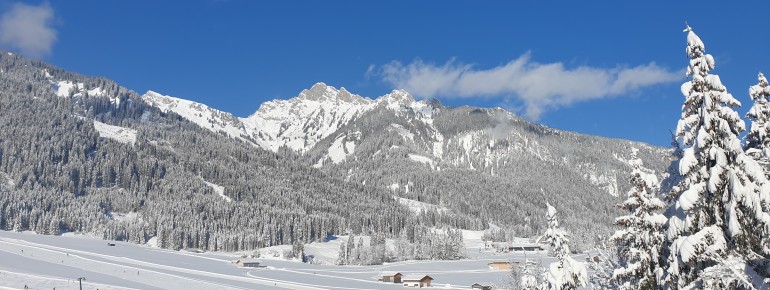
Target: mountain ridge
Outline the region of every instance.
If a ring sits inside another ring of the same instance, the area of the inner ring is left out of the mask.
[[[56,232],[60,230],[94,232],[106,238],[143,242],[152,237],[174,240],[164,245],[174,248],[237,249],[309,241],[340,233],[378,233],[394,238],[406,232],[409,242],[420,242],[419,229],[445,227],[480,230],[494,222],[508,236],[532,237],[543,233],[545,201],[552,203],[565,218],[564,227],[574,234],[576,249],[587,249],[598,235],[610,233],[618,195],[627,190],[628,156],[634,146],[647,165],[663,175],[669,151],[643,143],[580,134],[531,123],[501,108],[448,107],[435,100],[416,100],[407,92],[398,89],[372,100],[319,82],[291,99],[267,102],[249,117],[238,117],[202,104],[151,91],[141,96],[109,80],[84,76],[14,55],[0,54],[0,95],[1,124],[0,141],[0,171],[8,182],[0,185],[0,194],[8,194],[0,220],[0,228]],[[418,213],[403,206],[403,199],[431,205]],[[37,207],[29,198],[55,202],[56,206]],[[57,221],[60,226],[56,231],[40,226]],[[132,216],[130,220],[115,217]]]

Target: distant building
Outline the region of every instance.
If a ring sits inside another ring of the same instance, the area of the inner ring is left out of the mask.
[[[478,283],[474,283],[476,284],[471,285],[471,289],[489,290],[493,289],[492,288],[492,286],[488,286],[482,285]]]
[[[494,242],[490,244],[496,251],[501,252],[519,252],[523,251],[530,252],[539,251],[543,251],[547,249],[548,245],[537,243],[539,242],[534,242],[526,243],[528,242],[518,243],[498,242]]]
[[[509,245],[507,248],[508,252],[517,251],[542,251],[546,249],[541,245],[539,244],[515,244],[513,245]]]
[[[408,276],[402,276],[401,279],[403,286],[412,287],[417,287],[421,288],[426,287],[431,287],[431,281],[434,279],[427,275],[422,276],[416,275],[410,275]]]
[[[515,261],[516,262],[492,262],[488,264],[490,270],[503,270],[507,271],[512,269],[512,267],[520,267],[520,266],[519,262]]]
[[[400,273],[391,273],[383,275],[381,280],[382,282],[397,283],[401,283],[402,281],[402,274]]]
[[[250,259],[240,259],[236,261],[237,266],[240,267],[254,268],[259,267],[260,263],[258,260]]]

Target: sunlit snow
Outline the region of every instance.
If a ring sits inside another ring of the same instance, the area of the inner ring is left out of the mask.
[[[94,127],[99,133],[100,137],[110,139],[119,142],[134,145],[136,141],[137,131],[133,129],[106,124],[98,121],[93,121]]]

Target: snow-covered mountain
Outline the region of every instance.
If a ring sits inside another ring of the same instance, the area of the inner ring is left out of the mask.
[[[0,187],[13,191],[13,216],[0,218],[0,227],[56,232],[60,229],[100,232],[104,237],[142,242],[150,237],[179,237],[182,232],[201,239],[169,240],[168,248],[248,249],[261,242],[269,245],[293,243],[300,232],[288,235],[280,233],[305,223],[305,242],[352,229],[356,233],[373,231],[398,236],[401,231],[417,231],[421,227],[446,227],[480,230],[494,222],[511,235],[534,236],[543,232],[545,202],[553,203],[565,218],[564,225],[573,235],[574,243],[590,246],[597,234],[607,234],[611,229],[618,195],[626,191],[631,147],[636,147],[646,166],[661,173],[667,162],[667,150],[635,142],[584,135],[536,125],[500,108],[448,107],[435,100],[415,100],[408,92],[397,90],[373,99],[319,83],[289,99],[264,102],[254,114],[243,118],[195,102],[150,91],[142,96],[107,79],[83,76],[15,56],[0,54],[3,131],[0,159]],[[46,216],[23,205],[40,196],[62,206],[59,211],[74,214]],[[421,205],[419,212],[404,204],[405,199]],[[120,220],[120,216],[134,213],[137,219]],[[62,228],[55,227],[57,219],[62,221]]]
[[[557,204],[564,215],[581,217],[563,222],[575,233],[575,242],[589,246],[596,234],[610,230],[615,198],[629,190],[628,177],[631,168],[627,161],[633,148],[637,148],[646,166],[654,170],[662,179],[669,154],[668,150],[637,142],[592,136],[559,130],[532,123],[500,108],[446,107],[436,100],[419,101],[403,90],[395,90],[374,100],[320,83],[288,100],[275,100],[262,104],[257,112],[246,118],[239,118],[238,130],[230,131],[224,127],[214,130],[226,132],[233,137],[251,141],[264,149],[277,152],[283,145],[300,154],[308,165],[349,182],[386,189],[398,199],[405,198],[448,209],[453,213],[470,216],[479,216],[493,223],[512,225],[520,235],[536,234],[540,230],[527,222],[540,217],[532,217],[530,209],[541,207],[547,201]],[[179,114],[213,131],[212,121],[201,122],[182,109]],[[528,210],[512,212],[507,207]],[[489,200],[497,200],[497,204],[490,207]],[[600,213],[586,216],[585,212]]]
[[[265,149],[274,151],[283,146],[302,153],[306,152],[315,146],[318,141],[327,137],[372,108],[376,104],[373,100],[349,93],[345,88],[337,89],[322,83],[317,83],[294,98],[287,100],[274,100],[263,103],[255,113],[241,121],[249,131],[252,138]]]
[[[638,143],[628,142],[621,152],[611,152],[609,162],[621,167],[607,168],[608,161],[583,152],[601,148],[584,144],[568,145],[572,141],[597,143],[595,138],[530,123],[500,108],[484,109],[467,107],[448,108],[436,101],[416,101],[407,91],[395,90],[374,100],[352,93],[343,88],[339,89],[319,82],[289,100],[274,100],[263,103],[255,113],[245,118],[240,118],[196,102],[163,95],[150,91],[141,97],[149,104],[165,112],[174,112],[208,130],[224,133],[231,137],[249,142],[264,149],[275,152],[283,146],[312,158],[313,167],[320,168],[327,164],[340,164],[347,160],[362,160],[379,155],[386,156],[389,150],[405,151],[408,161],[423,164],[431,170],[454,168],[466,169],[492,175],[506,175],[507,167],[519,166],[523,158],[563,166],[597,187],[614,196],[621,194],[625,187],[623,158],[633,146],[646,148],[649,156],[664,156],[667,151]],[[371,147],[356,154],[356,149],[368,137],[379,139],[393,139],[389,143],[398,143],[387,148]],[[366,115],[369,122],[379,117],[380,127],[361,124],[360,119]],[[582,160],[576,153],[601,162]],[[544,139],[556,139],[555,143],[543,144]],[[664,163],[654,162],[652,167],[657,168]]]
[[[150,91],[141,96],[146,103],[159,109],[163,112],[173,112],[205,129],[215,132],[222,132],[233,138],[245,140],[248,140],[249,132],[238,118],[234,117],[231,113],[221,111],[211,108],[204,104],[161,94],[153,91]]]
[[[296,97],[286,100],[274,100],[263,103],[255,113],[245,118],[234,117],[232,114],[208,107],[207,105],[150,91],[142,96],[144,101],[164,112],[173,112],[206,129],[216,132],[222,132],[231,137],[251,142],[267,150],[275,152],[283,146],[303,154],[310,150],[321,140],[327,138],[365,113],[376,108],[384,108],[400,112],[408,110],[419,112],[429,119],[431,110],[427,102],[417,101],[408,93],[402,90],[396,90],[374,100],[351,93],[343,87],[339,89],[322,83],[317,83],[309,89],[304,90]]]

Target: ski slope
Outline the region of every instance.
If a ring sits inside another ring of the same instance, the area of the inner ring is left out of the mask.
[[[404,289],[401,285],[380,282],[376,281],[383,273],[394,272],[409,274],[429,275],[434,278],[433,284],[434,288],[457,289],[468,289],[472,283],[504,286],[508,283],[507,272],[490,270],[486,264],[493,261],[523,260],[523,254],[497,254],[476,248],[469,249],[469,255],[473,258],[457,261],[407,261],[375,266],[350,266],[316,265],[280,260],[263,260],[261,268],[238,268],[234,263],[243,253],[196,253],[158,249],[147,246],[113,241],[116,246],[108,246],[106,241],[82,235],[48,236],[26,232],[21,233],[0,230],[0,289],[23,289],[25,285],[32,289],[77,289],[77,277],[85,277],[84,289],[272,289],[280,288],[293,289]],[[543,263],[549,263],[554,259],[530,252],[528,259],[542,259]]]

